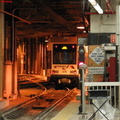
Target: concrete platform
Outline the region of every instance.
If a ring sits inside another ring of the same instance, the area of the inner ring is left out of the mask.
[[[90,104],[86,104],[85,111],[86,109],[86,114],[77,114],[79,113],[80,99],[79,100],[80,96],[78,96],[80,95],[76,96],[77,97],[73,100],[64,108],[53,118],[50,120],[89,120],[89,119],[95,111],[96,110],[92,107],[94,106]],[[41,90],[37,89],[32,89],[28,88],[30,89],[23,89],[20,91],[21,95],[20,97],[19,97],[15,100],[10,100],[9,102],[9,106],[4,109],[0,110],[0,113],[9,109],[26,101],[30,99],[30,97],[26,97],[31,95],[29,94],[37,94],[41,92]],[[120,110],[116,109],[115,110],[114,118],[112,119],[109,120],[120,120]],[[99,119],[97,114],[94,120],[107,120],[104,118],[100,118],[99,116]]]
[[[40,89],[34,88],[30,88],[26,89],[21,89],[20,92],[20,96],[16,97],[18,98],[14,100],[15,99],[10,99],[6,100],[8,99],[0,100],[0,113],[2,113],[18,105],[20,105],[20,104],[25,102],[31,99],[31,97],[29,97],[29,96],[38,94],[42,92]]]
[[[85,107],[86,113],[80,114],[78,114],[79,112],[80,101],[78,100],[74,100],[72,101],[61,111],[53,118],[50,120],[89,120],[89,119],[93,114],[96,110],[94,109],[93,105],[89,104],[86,104],[86,109]],[[111,120],[120,120],[120,110],[116,109],[115,108],[115,113],[112,119],[108,119]],[[96,112],[98,113],[96,114],[94,119],[91,120],[108,120],[105,118],[101,115],[100,116],[100,112]],[[110,115],[109,118],[111,118]],[[111,113],[113,112],[112,110]]]
[[[78,107],[80,104],[80,102],[76,100],[71,101],[62,111],[60,111],[58,115],[57,115],[53,118],[50,120],[71,120],[72,117],[79,113],[78,108]],[[74,118],[74,120],[75,120],[75,119]]]
[[[9,101],[10,100],[2,99],[0,101],[0,110],[4,108],[9,106]]]

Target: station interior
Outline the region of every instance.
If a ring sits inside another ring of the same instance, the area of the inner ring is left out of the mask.
[[[78,80],[70,89],[75,87],[77,90],[77,94],[75,98],[77,99],[81,99],[81,104],[79,100],[76,103],[72,102],[66,107],[70,108],[70,104],[74,106],[72,111],[68,114],[70,118],[69,119],[64,117],[64,110],[60,112],[56,118],[52,118],[51,120],[93,120],[91,119],[85,118],[86,114],[84,113],[88,112],[85,107],[86,105],[86,97],[99,97],[99,95],[103,97],[107,96],[108,88],[110,92],[110,102],[113,106],[107,106],[108,108],[113,109],[112,107],[117,110],[117,114],[119,114],[120,106],[120,54],[120,0],[0,0],[0,114],[7,108],[11,108],[24,102],[29,99],[27,98],[21,97],[22,95],[27,96],[37,94],[41,92],[36,89],[41,83],[44,84],[49,88],[49,83],[50,79],[55,80],[59,70],[63,72],[60,77],[64,77],[56,81],[52,81],[53,85],[57,90],[59,86],[58,83],[67,82],[68,84],[74,82],[67,78],[72,77],[73,81],[77,75]],[[61,55],[59,47],[60,43],[63,50],[69,49],[68,51],[72,56],[72,61],[68,58],[69,63],[67,64],[63,58],[68,54]],[[105,118],[99,120],[120,120],[120,116],[118,115],[113,119],[109,119],[103,115]],[[65,79],[65,74],[69,71],[68,68],[72,69]],[[65,43],[70,44],[69,46],[64,46]],[[76,50],[75,55],[73,54],[75,48]],[[81,111],[80,115],[76,114]],[[54,53],[53,50],[57,50]],[[72,64],[76,62],[76,65]],[[59,117],[63,115],[63,118]],[[66,64],[64,68],[65,62]]]

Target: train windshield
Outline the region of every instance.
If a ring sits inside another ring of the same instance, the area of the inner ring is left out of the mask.
[[[76,62],[76,45],[74,44],[54,44],[53,47],[53,64],[75,64]]]

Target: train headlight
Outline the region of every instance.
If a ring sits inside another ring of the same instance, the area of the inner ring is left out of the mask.
[[[61,84],[61,80],[59,78],[58,83],[59,84]]]
[[[69,78],[68,83],[71,84],[71,80]]]

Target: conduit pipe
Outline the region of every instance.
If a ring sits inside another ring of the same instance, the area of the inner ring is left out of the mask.
[[[110,4],[110,0],[106,0],[106,4],[107,6],[106,13],[107,11],[110,12],[115,13],[113,9]]]
[[[26,23],[31,24],[31,22],[25,20],[19,17],[8,12],[1,9],[0,10],[0,11],[7,14],[20,20]]]
[[[34,1],[32,2],[28,0],[28,4],[29,3],[34,6],[37,10],[39,10],[50,17],[51,18],[57,22],[61,24],[67,28],[71,31],[75,33],[78,33],[79,32],[73,24],[72,24],[61,16],[55,12],[49,7],[48,7],[44,1],[45,0],[38,0],[38,1],[37,5]]]
[[[97,15],[95,14],[100,15],[99,13],[95,12],[86,12],[83,14],[88,15],[95,15],[93,14]],[[116,14],[116,12],[105,12],[102,14]]]

